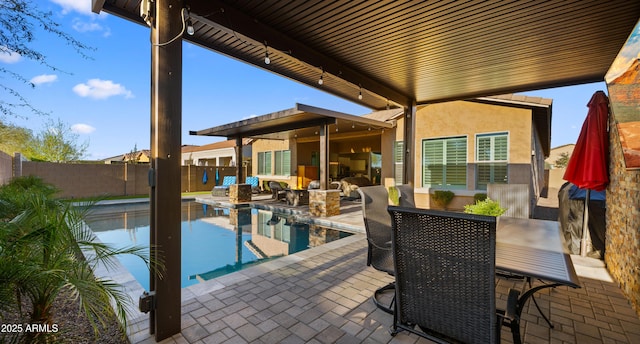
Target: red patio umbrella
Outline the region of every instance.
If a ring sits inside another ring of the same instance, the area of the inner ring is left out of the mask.
[[[603,191],[609,182],[608,169],[609,140],[608,135],[608,126],[609,102],[608,98],[603,91],[596,91],[587,105],[589,109],[573,152],[569,161],[564,175],[564,179],[579,187],[587,190],[585,200],[585,206],[583,224],[583,233],[581,245],[581,255],[586,256],[586,247],[588,228],[588,206],[590,195],[590,190]]]
[[[603,91],[596,91],[587,105],[589,110],[573,152],[567,166],[567,169],[564,175],[564,179],[574,184],[580,188],[601,191],[605,189],[609,181],[608,172],[608,156],[609,150],[608,127],[609,102],[607,97]]]

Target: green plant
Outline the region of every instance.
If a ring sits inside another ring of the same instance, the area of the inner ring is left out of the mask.
[[[8,311],[23,317],[23,323],[49,327],[53,325],[54,301],[63,292],[78,300],[81,310],[87,317],[97,338],[101,326],[114,316],[118,318],[122,327],[126,329],[126,311],[132,301],[115,281],[94,276],[93,271],[100,264],[111,267],[116,256],[123,254],[132,254],[141,258],[149,265],[148,250],[140,247],[114,249],[107,245],[93,241],[94,235],[84,224],[83,218],[91,207],[91,203],[79,208],[54,197],[55,189],[35,177],[15,178],[10,184],[0,187],[0,259],[0,311]],[[55,341],[55,333],[39,332],[25,332],[11,340],[28,343],[41,343]]]
[[[452,191],[446,190],[436,190],[433,195],[432,193],[432,198],[435,204],[442,208],[447,209],[447,207],[452,200],[455,195]]]
[[[487,194],[485,193],[478,193],[474,194],[474,204],[480,201],[483,201],[487,199]]]
[[[486,198],[485,200],[479,201],[472,205],[465,205],[465,213],[484,215],[493,216],[497,217],[503,214],[507,209],[501,207],[498,201],[492,200],[490,198]]]
[[[398,189],[394,186],[390,186],[392,187],[388,187],[388,189],[389,199],[390,199],[392,204],[396,206],[399,205],[399,198],[400,198]]]

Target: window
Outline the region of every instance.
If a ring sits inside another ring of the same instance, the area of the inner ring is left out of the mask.
[[[443,139],[433,139],[423,140],[422,154],[423,158],[423,176],[422,181],[423,187],[428,187],[441,186],[447,188],[459,189],[466,187],[466,177],[467,137],[454,137]]]
[[[275,151],[275,175],[286,176],[290,175],[290,150],[284,150],[282,151]]]
[[[476,175],[476,189],[486,190],[488,183],[508,183],[507,171],[508,149],[508,133],[498,133],[496,134],[490,134],[478,135],[476,138],[476,160],[477,164]]]
[[[396,185],[401,185],[403,182],[403,176],[404,154],[404,141],[394,141],[394,176]]]
[[[261,175],[269,175],[272,173],[271,168],[271,152],[258,152],[258,174]]]

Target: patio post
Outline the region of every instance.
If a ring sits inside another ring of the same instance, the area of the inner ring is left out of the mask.
[[[319,135],[320,155],[319,177],[320,179],[320,190],[328,190],[329,159],[328,155],[329,153],[329,132],[328,128],[329,126],[325,121],[320,127]]]
[[[242,136],[237,136],[235,139],[235,147],[234,147],[236,159],[236,184],[243,184],[244,182],[244,178],[242,168],[243,168],[242,163],[243,156],[242,153]]]
[[[415,164],[415,158],[414,153],[415,149],[415,126],[416,104],[415,98],[409,105],[405,107],[404,118],[405,119],[404,124],[404,164],[403,168],[404,170],[403,183],[407,184],[408,183],[414,184]]]
[[[181,158],[182,90],[182,39],[171,40],[182,34],[182,0],[155,0],[155,17],[151,24],[151,145],[150,172],[149,176],[150,190],[150,227],[151,254],[156,260],[164,262],[164,278],[160,279],[152,270],[150,278],[150,290],[156,294],[150,317],[150,332],[155,334],[155,340],[160,341],[181,332],[181,208],[180,183],[181,175],[180,162]]]

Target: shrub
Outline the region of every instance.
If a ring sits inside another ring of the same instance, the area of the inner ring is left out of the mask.
[[[487,199],[487,194],[485,193],[476,193],[474,196],[474,204],[480,201],[483,201]]]
[[[392,204],[395,206],[399,205],[399,193],[398,189],[394,186],[392,186],[388,188],[389,199],[390,199]]]
[[[442,208],[447,209],[448,204],[450,203],[455,195],[452,191],[444,190],[439,190],[434,192],[435,193],[431,196],[435,204]]]
[[[498,201],[491,200],[490,198],[487,198],[483,201],[479,201],[472,205],[465,205],[464,213],[493,216],[497,217],[503,214],[507,209],[501,207]]]
[[[114,259],[123,254],[131,254],[140,258],[148,265],[148,250],[138,247],[114,249],[105,244],[94,241],[94,234],[84,226],[84,218],[90,207],[75,207],[70,203],[54,198],[54,188],[37,178],[14,178],[9,184],[0,187],[0,276],[0,311],[19,314],[22,322],[34,325],[52,325],[55,311],[54,302],[61,293],[69,293],[78,300],[80,307],[79,312],[84,312],[98,339],[99,328],[111,317],[117,316],[123,329],[126,328],[126,310],[132,303],[129,297],[115,281],[94,276],[93,269],[99,265],[112,266]],[[56,341],[55,333],[16,332],[8,341],[31,343],[50,343]],[[22,311],[23,304],[27,306],[26,315]]]

